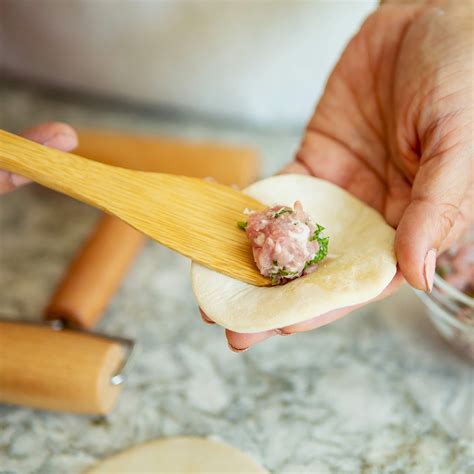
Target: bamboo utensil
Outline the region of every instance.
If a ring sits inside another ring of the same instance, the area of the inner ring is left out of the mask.
[[[37,408],[91,414],[106,414],[111,410],[119,394],[133,346],[132,340],[61,328],[58,318],[70,327],[91,328],[96,324],[102,312],[145,240],[145,236],[114,216],[104,215],[74,259],[44,312],[45,319],[52,320],[42,324],[0,320],[0,402],[25,405]],[[80,130],[79,134],[80,146],[77,152],[97,161],[145,170],[166,171],[202,177],[212,176],[221,182],[246,186],[257,178],[257,158],[254,151],[240,147],[229,147],[205,143],[190,143],[174,140],[109,132]]]
[[[255,151],[247,147],[200,142],[141,135],[112,131],[79,129],[79,147],[75,150],[78,155],[107,164],[145,171],[156,171],[204,178],[210,176],[224,184],[236,184],[242,188],[257,180],[259,165],[258,155]],[[68,326],[90,329],[94,327],[146,240],[145,236],[114,216],[103,215],[88,238],[77,253],[66,271],[43,314],[46,321],[59,319],[67,322]]]
[[[237,227],[236,222],[242,219],[242,211],[246,208],[260,210],[266,207],[254,199],[229,187],[193,178],[125,169],[103,164],[43,146],[4,131],[0,131],[0,168],[25,176],[45,186],[92,205],[122,219],[133,227],[161,243],[203,265],[247,283],[259,286],[271,286],[270,280],[260,275],[254,263],[248,242],[244,233]]]

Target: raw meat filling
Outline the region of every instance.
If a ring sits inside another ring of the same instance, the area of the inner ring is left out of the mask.
[[[294,207],[282,206],[275,206],[268,208],[261,212],[247,211],[249,218],[247,223],[240,221],[239,226],[245,230],[251,244],[255,262],[262,275],[271,278],[274,285],[281,284],[315,270],[315,265],[327,255],[329,238],[320,236],[324,228],[313,222],[309,215],[305,213],[300,202],[296,200]]]

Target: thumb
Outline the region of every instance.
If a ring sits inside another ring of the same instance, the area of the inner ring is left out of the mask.
[[[464,229],[468,220],[467,215],[472,208],[472,202],[468,195],[472,178],[470,159],[471,154],[470,147],[463,146],[447,147],[445,152],[422,157],[412,188],[411,201],[407,207],[398,225],[395,242],[395,248],[400,269],[403,275],[410,285],[421,290],[431,291],[433,284],[437,255],[447,247],[450,242],[459,237]]]
[[[69,125],[58,122],[49,122],[23,131],[20,135],[28,139],[52,148],[58,149],[62,151],[70,151],[76,147],[78,142],[77,134]],[[13,174],[4,170],[0,170],[0,194],[11,191],[20,186],[29,182],[29,180],[21,176]]]

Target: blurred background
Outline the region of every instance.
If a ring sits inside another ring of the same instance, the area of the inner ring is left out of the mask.
[[[95,328],[102,332],[134,339],[140,349],[113,411],[106,415],[84,416],[0,404],[0,473],[79,473],[102,458],[143,441],[174,435],[215,436],[245,451],[274,473],[411,472],[429,473],[468,472],[474,464],[472,446],[473,377],[471,364],[451,350],[427,319],[423,305],[408,287],[388,300],[370,306],[317,331],[284,338],[277,336],[241,355],[229,352],[221,328],[202,324],[189,283],[189,261],[154,243],[147,241]],[[200,143],[219,145],[258,159],[257,174],[262,177],[277,172],[293,155],[327,78],[345,44],[376,5],[376,1],[280,1],[0,0],[0,53],[2,76],[0,83],[0,127],[15,132],[46,121],[64,121],[83,131],[146,135],[162,148],[164,139],[175,140],[177,157],[191,143],[190,162],[197,157]],[[0,198],[0,312],[8,318],[37,321],[76,252],[95,227],[101,213],[85,205],[32,184]],[[127,153],[107,138],[111,160]],[[163,155],[148,156],[150,166]],[[127,157],[133,167],[136,155]]]
[[[376,0],[336,1],[250,1],[199,1],[195,2],[78,0],[2,0],[2,58],[6,72],[11,76],[70,91],[78,91],[129,102],[146,107],[159,107],[251,123],[301,127],[309,117],[329,72],[346,43],[366,16],[376,5]]]

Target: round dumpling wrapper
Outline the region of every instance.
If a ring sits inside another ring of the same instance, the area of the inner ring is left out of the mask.
[[[161,474],[232,474],[237,472],[251,474],[268,474],[268,472],[245,453],[227,444],[207,438],[189,437],[184,436],[160,439],[142,444],[112,456],[85,472],[84,474],[148,474],[152,473]]]
[[[394,249],[395,232],[378,212],[342,189],[324,180],[304,175],[285,174],[258,181],[242,191],[267,205],[293,205],[296,200],[301,201],[303,208],[315,222],[325,227],[324,236],[329,236],[329,253],[314,272],[294,280],[284,285],[271,287],[256,287],[216,272],[196,263],[192,264],[191,274],[193,290],[199,305],[212,320],[226,328],[240,333],[251,333],[288,326],[323,314],[336,309],[366,302],[380,294],[396,274],[396,259]]]

